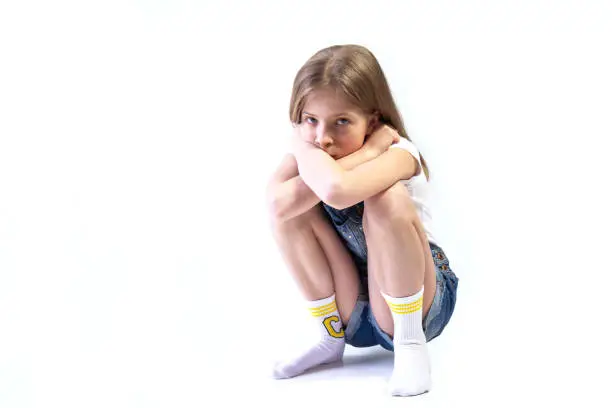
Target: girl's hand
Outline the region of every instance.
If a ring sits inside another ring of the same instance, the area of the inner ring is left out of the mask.
[[[371,135],[367,137],[364,146],[374,151],[378,156],[388,150],[391,145],[399,142],[401,137],[397,131],[388,125],[384,124],[377,128]]]
[[[310,147],[315,146],[305,139],[301,133],[302,125],[300,124],[293,124],[293,133],[291,137],[291,141],[290,146],[291,152],[295,156],[306,147]]]

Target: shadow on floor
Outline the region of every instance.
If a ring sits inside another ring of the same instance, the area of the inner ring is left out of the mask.
[[[314,380],[315,381],[341,377],[359,377],[386,376],[390,375],[393,367],[393,353],[379,347],[366,348],[362,349],[347,347],[344,356],[343,361],[332,363],[316,367],[295,378],[300,378],[306,381]]]

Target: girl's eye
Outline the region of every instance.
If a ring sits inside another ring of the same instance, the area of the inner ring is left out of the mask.
[[[307,123],[314,124],[316,123],[316,119],[311,117],[307,117],[303,120]]]
[[[344,118],[340,118],[342,119],[338,119],[337,123],[341,125],[345,125],[349,124],[349,120]]]

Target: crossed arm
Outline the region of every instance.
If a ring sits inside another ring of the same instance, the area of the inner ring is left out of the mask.
[[[320,202],[324,201],[333,206],[325,196],[330,195],[322,190],[328,188],[325,181],[310,183],[316,185],[315,189],[323,196],[323,200],[317,195],[300,174],[300,167],[294,154],[289,153],[284,156],[282,161],[272,176],[267,187],[267,197],[268,205],[276,219],[283,221],[290,219],[307,211]],[[364,145],[361,149],[347,156],[336,161],[320,149],[316,149],[326,156],[344,171],[349,171],[377,157],[374,151]],[[308,173],[308,179],[317,177],[317,171],[312,171],[312,166],[302,166],[302,173]],[[326,178],[328,172],[322,172],[321,177]],[[315,155],[317,161],[321,159],[320,155]]]
[[[335,208],[342,209],[362,201],[390,187],[399,180],[408,179],[417,173],[419,169],[417,160],[406,149],[387,149],[381,152],[366,142],[358,151],[336,161],[322,150],[311,144],[304,143],[294,150],[293,154],[286,155],[268,183],[267,190],[268,205],[277,220],[285,221],[306,212],[321,201]]]

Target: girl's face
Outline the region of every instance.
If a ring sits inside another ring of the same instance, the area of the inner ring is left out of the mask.
[[[375,114],[367,115],[357,107],[348,103],[340,94],[331,89],[321,89],[313,92],[307,97],[301,119],[301,134],[304,139],[322,149],[336,160],[348,155],[360,149],[367,135],[371,133],[377,121]]]

